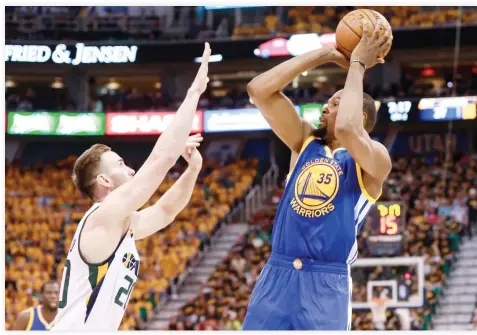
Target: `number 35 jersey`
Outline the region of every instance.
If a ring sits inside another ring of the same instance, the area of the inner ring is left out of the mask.
[[[79,249],[79,243],[80,235],[88,216],[98,208],[101,204],[94,204],[81,220],[75,233],[65,265],[63,272],[58,309],[58,313],[53,323],[51,330],[68,331],[80,331],[84,330],[107,331],[118,330],[131,294],[137,279],[139,268],[139,256],[136,248],[133,229],[129,229],[122,238],[113,254],[105,261],[99,264],[90,264],[85,261]]]
[[[272,236],[272,249],[274,253],[292,257],[348,264],[352,264],[358,256],[357,236],[371,208],[376,200],[368,194],[363,185],[361,168],[354,160],[346,149],[340,148],[333,151],[319,138],[310,137],[305,141],[294,168],[288,176],[286,186],[276,214]]]

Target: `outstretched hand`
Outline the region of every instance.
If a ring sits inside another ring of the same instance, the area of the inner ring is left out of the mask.
[[[209,60],[211,53],[210,45],[206,41],[203,54],[201,60],[201,65],[195,78],[189,90],[191,92],[201,94],[204,92],[207,87],[207,83],[209,82],[208,73],[208,68]]]
[[[369,36],[369,23],[366,21],[363,22],[363,33],[360,41],[353,51],[350,59],[358,59],[365,64],[366,68],[370,68],[378,64],[382,64],[386,61],[379,55],[383,55],[386,50],[391,47],[393,38],[390,29],[386,29],[385,33],[380,35],[380,31],[384,26],[380,20],[378,19],[376,23],[375,28],[371,36]]]
[[[183,153],[182,156],[187,162],[190,166],[196,167],[200,167],[202,164],[202,157],[200,153],[197,148],[201,145],[200,144],[203,140],[203,138],[201,134],[194,134],[196,135],[189,136]]]

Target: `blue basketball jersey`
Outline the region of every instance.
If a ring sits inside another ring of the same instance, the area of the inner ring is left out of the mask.
[[[358,257],[357,236],[369,211],[376,200],[367,193],[363,186],[360,167],[354,160],[346,149],[340,148],[333,151],[319,138],[309,137],[303,145],[295,166],[288,176],[286,185],[282,198],[278,207],[272,233],[272,249],[274,253],[302,259],[313,259],[318,261],[352,264]]]
[[[36,306],[29,309],[30,313],[30,318],[27,326],[26,331],[44,331],[49,330],[51,325],[47,323],[43,316],[42,317],[40,306]]]

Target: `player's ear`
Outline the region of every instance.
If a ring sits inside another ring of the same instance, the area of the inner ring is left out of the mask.
[[[367,113],[363,112],[363,126],[365,126],[368,118]]]
[[[98,174],[98,177],[97,175],[96,180],[98,184],[108,188],[112,186],[110,180],[103,174]]]

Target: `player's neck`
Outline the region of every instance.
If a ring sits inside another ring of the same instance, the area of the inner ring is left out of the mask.
[[[342,147],[338,141],[339,140],[333,139],[335,140],[327,141],[326,145],[332,150],[332,151]]]
[[[41,318],[47,323],[50,324],[54,319],[57,313],[57,311],[55,310],[51,310],[43,305],[40,305],[39,311],[40,317]]]

